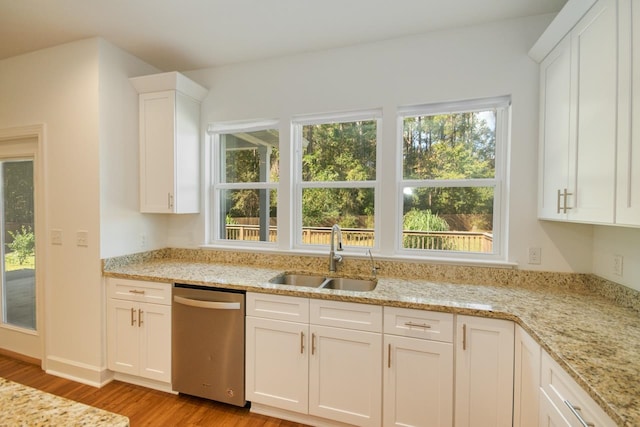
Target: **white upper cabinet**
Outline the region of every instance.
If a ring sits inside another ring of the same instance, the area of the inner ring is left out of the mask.
[[[560,43],[544,60],[540,66],[540,93],[541,116],[540,133],[541,137],[540,154],[539,214],[539,218],[552,219],[561,219],[566,218],[564,199],[565,190],[569,192],[569,164],[570,160],[569,149],[570,112],[571,98],[571,62],[570,39],[567,35]]]
[[[139,93],[139,105],[140,193],[140,211],[144,213],[198,213],[200,197],[200,103],[208,91],[178,72],[172,72],[147,76],[137,77],[130,80]]]
[[[618,95],[617,20],[617,0],[598,0],[541,63],[541,100],[539,217],[543,219],[565,220],[590,223],[610,224],[614,223],[616,179],[616,147]]]
[[[619,119],[617,161],[616,223],[621,225],[640,226],[640,4],[631,0],[619,0],[619,56],[620,60],[619,77]]]

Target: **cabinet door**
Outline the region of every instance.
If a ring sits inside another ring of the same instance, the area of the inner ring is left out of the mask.
[[[616,223],[621,225],[640,226],[640,72],[640,6],[637,2],[630,0],[619,0],[619,60],[619,126],[618,130],[616,208]]]
[[[580,21],[571,33],[572,52],[575,58],[572,80],[575,88],[575,134],[571,138],[573,146],[570,151],[575,154],[575,161],[570,163],[570,176],[575,178],[575,184],[569,202],[572,207],[568,217],[573,220],[594,223],[614,223],[617,109],[617,0],[599,0]]]
[[[174,190],[175,159],[174,154],[176,99],[174,90],[141,94],[139,98],[140,136],[140,211],[147,213],[172,213],[174,209],[173,199],[174,195]]]
[[[199,213],[200,191],[200,127],[199,123],[200,113],[200,103],[189,96],[176,91],[176,123],[175,156],[174,213]]]
[[[514,335],[514,325],[511,321],[467,316],[457,316],[456,369],[455,425],[460,427],[475,426],[512,426],[513,391]]]
[[[540,110],[541,117],[540,124],[539,181],[539,217],[545,219],[563,219],[567,217],[564,211],[564,197],[559,196],[558,192],[564,192],[568,185],[570,113],[571,101],[571,62],[570,37],[566,36],[545,59],[540,66]]]
[[[288,410],[307,414],[308,410],[308,325],[298,323],[258,318],[247,316],[246,321],[246,398],[250,401]]]
[[[514,400],[514,427],[538,427],[539,403],[540,373],[540,365],[541,351],[540,346],[517,324],[515,332]]]
[[[389,335],[384,336],[384,350],[385,348],[383,383],[384,396],[383,401],[384,426],[453,426],[453,344]]]
[[[139,333],[137,324],[138,308],[137,304],[133,302],[114,299],[109,298],[107,304],[107,322],[108,326],[107,330],[108,352],[108,368],[113,371],[134,375],[138,375],[139,369]]]
[[[380,333],[376,333],[311,325],[311,354],[309,362],[309,413],[313,415],[360,426],[379,426],[382,418],[381,410],[382,390],[381,370],[382,362],[382,337]]]
[[[138,327],[140,334],[140,366],[139,375],[151,379],[168,383],[171,382],[171,306],[167,305],[151,304],[141,303],[138,308]]]

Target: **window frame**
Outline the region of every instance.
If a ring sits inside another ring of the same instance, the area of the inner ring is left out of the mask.
[[[511,110],[511,100],[509,96],[503,96],[481,99],[400,107],[397,110],[397,135],[396,144],[397,154],[396,171],[397,179],[396,192],[397,220],[395,230],[395,253],[401,257],[411,258],[458,259],[468,261],[505,261],[507,252],[508,206],[508,157],[510,142]],[[434,179],[405,179],[403,175],[404,167],[403,138],[404,120],[410,117],[483,111],[496,108],[495,149],[495,178],[459,179],[452,180]],[[403,247],[403,222],[404,190],[408,187],[466,188],[471,187],[494,187],[493,214],[493,252],[489,253],[422,249],[409,249]]]
[[[275,242],[266,241],[240,240],[226,239],[221,236],[221,223],[222,219],[220,201],[221,192],[225,190],[276,190],[279,200],[281,178],[277,182],[267,181],[232,183],[221,182],[226,165],[222,161],[227,157],[222,154],[220,135],[241,132],[251,132],[270,129],[275,129],[280,133],[280,120],[267,120],[220,122],[210,124],[207,131],[210,137],[210,151],[209,155],[210,169],[208,184],[209,192],[207,205],[212,211],[209,215],[209,227],[208,240],[211,245],[250,247],[274,248],[278,247],[280,232]],[[279,150],[281,150],[281,140],[279,136]]]
[[[293,238],[293,249],[307,251],[321,248],[325,250],[329,245],[306,244],[302,243],[302,232],[303,226],[302,195],[303,189],[314,188],[371,188],[374,192],[374,245],[370,247],[362,247],[362,249],[370,249],[375,251],[380,248],[380,177],[382,129],[383,120],[382,109],[370,109],[348,112],[306,115],[297,115],[291,119],[292,162],[293,178],[292,182],[293,194],[293,221],[294,227],[290,230]],[[376,121],[376,155],[375,180],[357,181],[303,181],[303,163],[302,128],[307,125],[314,125],[357,122],[355,121]],[[356,250],[358,246],[345,246],[345,251]]]

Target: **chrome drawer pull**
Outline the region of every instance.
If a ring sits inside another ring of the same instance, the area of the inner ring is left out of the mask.
[[[405,326],[412,327],[418,327],[426,329],[430,329],[431,327],[431,325],[425,324],[416,323],[409,321],[411,322],[405,322]]]
[[[570,410],[578,420],[580,424],[584,427],[595,427],[595,424],[594,424],[590,422],[586,422],[582,417],[579,412],[582,408],[574,406],[570,401],[564,399],[564,403],[568,406]]]
[[[466,338],[466,324],[463,324],[462,327],[462,349],[465,350],[466,350],[467,343]]]
[[[145,291],[144,290],[140,290],[135,289],[127,291],[130,293],[144,295],[145,293]]]

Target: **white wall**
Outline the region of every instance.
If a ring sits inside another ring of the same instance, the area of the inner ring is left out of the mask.
[[[47,368],[54,370],[68,368],[91,374],[97,379],[102,363],[102,345],[100,331],[102,327],[102,290],[100,272],[99,239],[98,112],[98,52],[96,40],[85,40],[0,61],[0,128],[44,123],[46,127],[44,140],[46,174],[44,178],[47,204],[45,211],[48,227],[63,230],[63,245],[52,246],[48,239],[49,230],[36,230],[37,238],[46,245],[46,259],[36,267],[46,269],[44,276]],[[87,230],[89,237],[89,247],[80,247],[75,244],[76,230]]]
[[[393,223],[395,200],[391,197],[395,188],[393,163],[396,156],[396,107],[407,105],[508,95],[512,97],[512,126],[509,243],[509,260],[526,269],[589,272],[591,267],[591,227],[542,223],[536,219],[538,110],[538,65],[527,56],[527,52],[552,19],[549,15],[469,28],[437,32],[363,45],[190,72],[188,75],[211,90],[203,104],[202,119],[205,125],[210,122],[262,118],[281,118],[281,139],[289,137],[288,122],[293,115],[376,108],[383,108],[382,175],[383,184],[381,205],[384,210],[381,220],[385,223]],[[204,218],[197,223],[191,219],[178,218],[170,222],[169,245],[176,246],[203,243],[182,238],[185,234],[202,235]],[[542,264],[538,266],[527,265],[528,247],[542,247]],[[382,229],[382,242],[393,242],[392,227]],[[279,212],[288,210],[288,200],[280,200]],[[392,243],[383,247],[382,254],[391,254]],[[287,176],[284,170],[280,182],[286,186]]]
[[[48,371],[96,384],[103,382],[106,376],[104,290],[101,272],[101,255],[111,256],[140,251],[138,233],[149,233],[148,247],[164,247],[166,243],[166,218],[139,215],[137,200],[137,95],[127,78],[156,70],[100,39],[88,39],[34,52],[0,61],[0,129],[37,124],[45,124],[45,187],[47,204],[44,208],[48,230],[36,230],[38,242],[45,245],[45,260],[39,259],[38,269],[44,269],[45,363]],[[49,239],[50,228],[63,230],[63,245],[51,245]],[[85,247],[77,246],[75,239],[77,230],[87,230],[89,245]]]
[[[139,207],[138,94],[129,81],[129,77],[159,73],[161,71],[104,40],[100,40],[100,73],[99,86],[100,116],[100,254],[103,259],[143,251],[166,247],[167,215],[140,214]]]
[[[634,289],[640,291],[640,229],[608,226],[596,226],[594,230],[593,259],[593,273],[615,282],[620,283]],[[620,254],[623,258],[623,273],[621,277],[613,272],[613,267],[614,262],[613,257]]]

